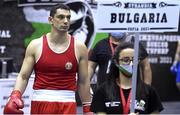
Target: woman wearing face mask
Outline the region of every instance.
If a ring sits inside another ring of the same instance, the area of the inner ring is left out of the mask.
[[[130,106],[132,83],[133,60],[134,52],[133,44],[129,43],[125,43],[118,45],[114,53],[114,54],[110,68],[110,72],[107,80],[98,88],[96,93],[94,94],[91,106],[91,111],[92,111],[98,114],[100,113],[103,114],[129,114],[130,110]],[[135,104],[135,113],[143,114],[158,113],[163,110],[163,108],[159,97],[154,88],[153,88],[149,85],[145,84],[140,78],[139,74],[139,70],[138,69],[137,82],[137,86]]]
[[[131,41],[132,37],[133,36],[128,33],[120,32],[112,32],[111,34],[110,32],[108,38],[103,39],[98,42],[93,49],[91,49],[89,54],[88,69],[88,75],[90,79],[92,78],[95,72],[97,66],[98,67],[99,67],[97,75],[97,81],[96,85],[93,85],[93,91],[96,91],[96,87],[97,88],[104,82],[107,77],[108,72],[109,74],[109,69],[112,57],[114,54],[115,49],[119,44],[123,44],[126,41]],[[152,78],[152,76],[150,64],[148,60],[148,54],[147,52],[141,43],[140,41],[139,48],[140,66],[140,71],[142,75],[141,77],[144,82],[148,84],[151,84]]]

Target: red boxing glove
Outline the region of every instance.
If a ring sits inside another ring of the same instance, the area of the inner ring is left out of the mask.
[[[18,90],[14,90],[11,94],[11,95],[7,104],[5,105],[4,110],[4,114],[21,114],[25,113],[21,110],[19,109],[22,109],[24,106],[23,100],[21,99],[22,97],[22,95],[20,91]]]
[[[90,111],[91,102],[83,102],[83,113],[89,115],[93,115],[93,112]]]

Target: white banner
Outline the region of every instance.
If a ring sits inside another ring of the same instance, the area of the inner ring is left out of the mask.
[[[179,14],[179,10],[180,6],[179,5],[179,1],[175,0],[135,0],[99,0],[98,3],[97,13],[96,17],[98,21],[97,24],[97,31],[100,32],[113,32],[117,31],[126,32],[167,32],[178,31]]]

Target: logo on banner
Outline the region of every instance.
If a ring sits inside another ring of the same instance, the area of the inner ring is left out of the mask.
[[[89,5],[86,1],[78,0],[70,0],[66,1],[60,1],[63,3],[69,6],[69,7],[71,11],[71,18],[69,32],[72,35],[77,39],[85,43],[88,48],[91,47],[91,46],[95,33],[94,19],[91,7]],[[26,20],[30,21],[31,22],[45,23],[48,23],[47,16],[48,18],[50,10],[47,10],[45,5],[51,5],[50,7],[60,2],[44,1],[36,1],[32,2],[26,1],[19,1],[19,6],[26,6],[22,8],[25,14]],[[36,5],[40,6],[37,8],[33,6],[38,6]],[[25,7],[29,5],[31,7]]]
[[[65,3],[70,7],[71,11],[71,13],[72,17],[69,31],[70,33],[71,34],[76,38],[81,40],[82,41],[89,47],[91,46],[91,43],[95,33],[94,19],[93,15],[92,10],[88,4],[88,3],[80,1],[77,0],[77,1],[70,0]]]

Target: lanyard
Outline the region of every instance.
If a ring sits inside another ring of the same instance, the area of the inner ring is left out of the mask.
[[[113,56],[115,49],[113,46],[112,39],[110,37],[109,42],[111,48],[112,54]]]
[[[129,95],[127,101],[127,103],[124,96],[124,94],[123,90],[124,89],[120,88],[120,93],[122,102],[123,110],[123,114],[128,114],[130,109],[130,105],[131,95],[132,91],[130,89]]]

